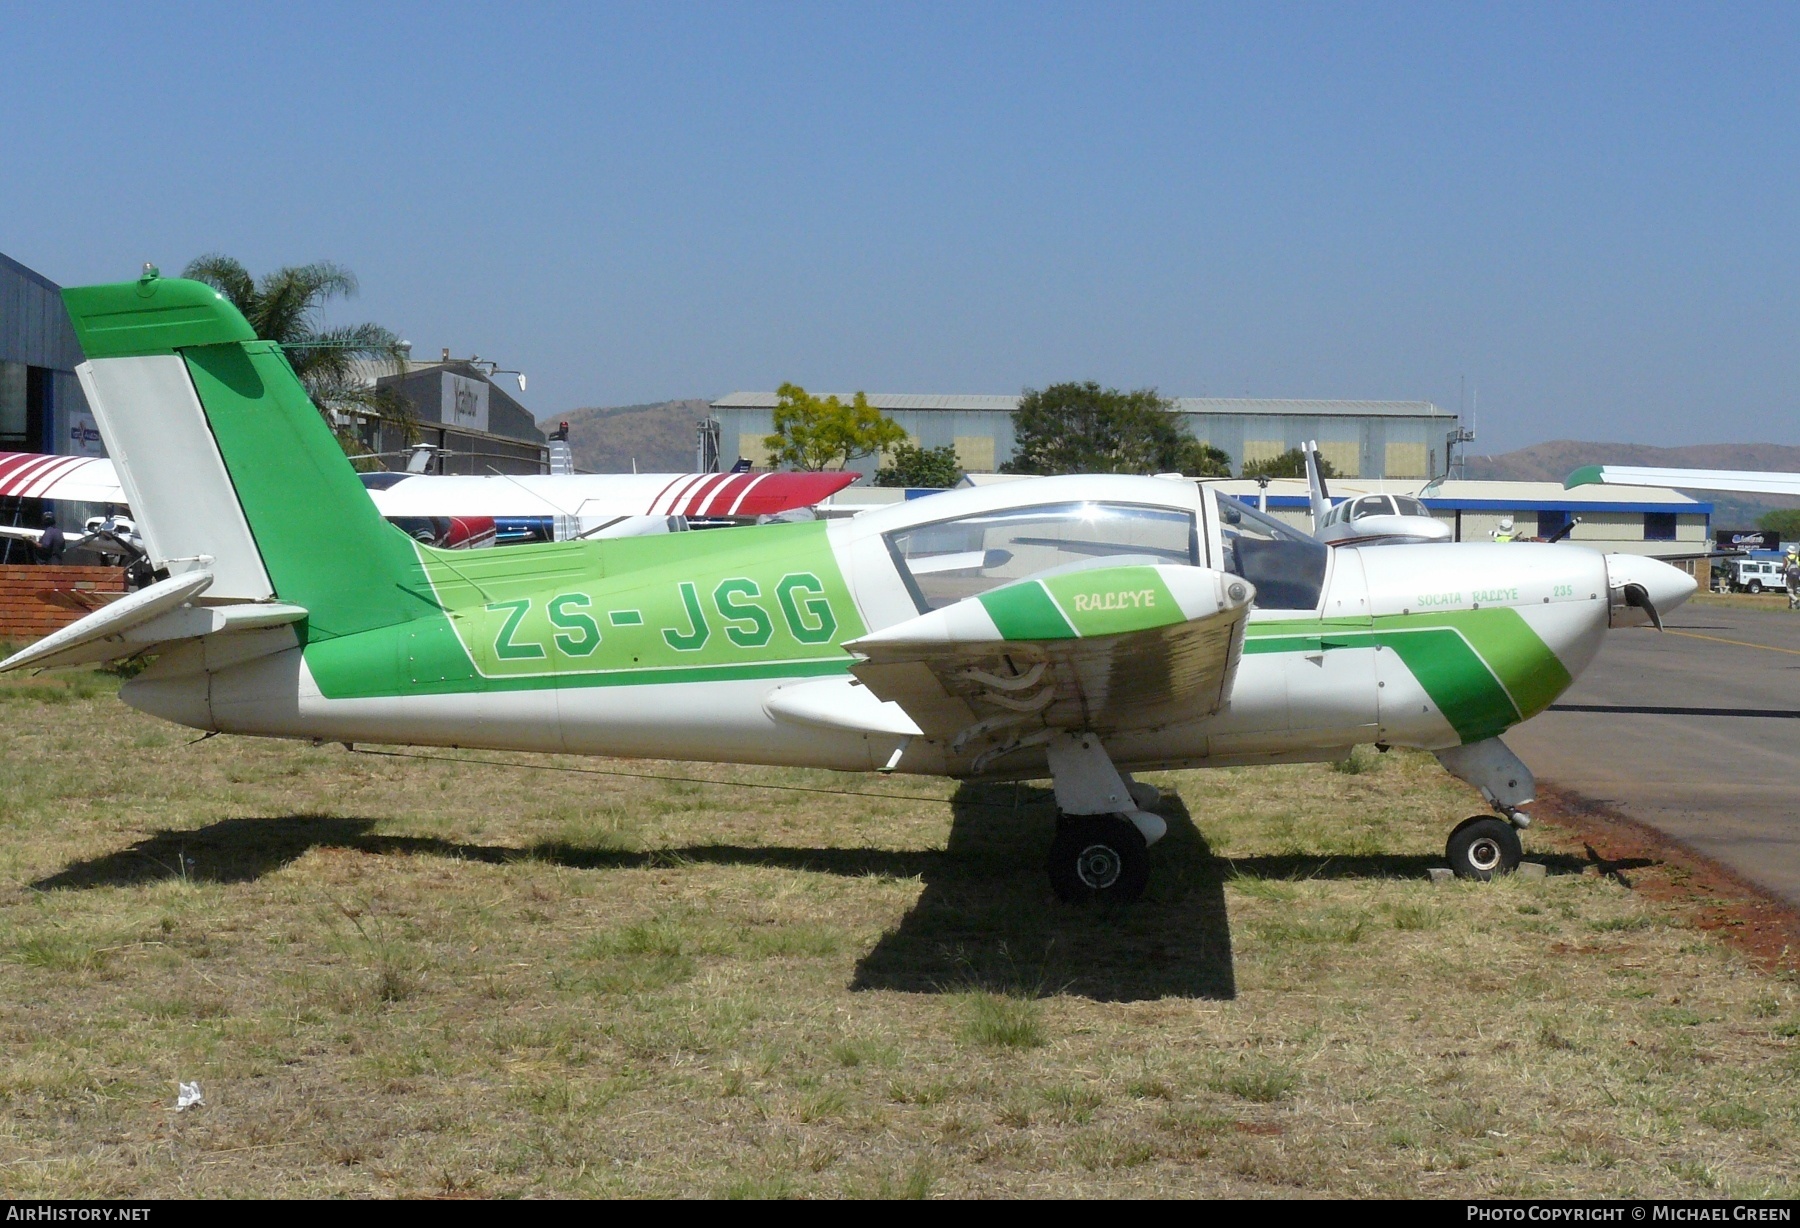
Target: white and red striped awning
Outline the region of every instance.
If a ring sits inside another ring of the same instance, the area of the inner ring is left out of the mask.
[[[748,517],[812,506],[852,484],[858,475],[852,473],[777,472],[760,474],[742,473],[678,475],[653,499],[647,514],[695,517]]]
[[[780,472],[772,473],[530,475],[493,476],[381,475],[389,480],[369,492],[385,516],[457,516],[526,517],[552,515],[680,515],[695,518],[752,517],[812,506],[851,485],[859,475],[852,472]],[[121,504],[127,502],[111,459],[0,452],[0,496]]]
[[[111,459],[102,458],[21,453],[0,453],[0,497],[50,499],[97,503],[124,504],[125,497]]]

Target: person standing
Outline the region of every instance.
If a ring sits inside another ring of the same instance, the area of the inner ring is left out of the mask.
[[[1515,524],[1512,515],[1504,515],[1500,518],[1497,529],[1492,532],[1492,539],[1498,543],[1509,543],[1515,540]]]
[[[1784,561],[1784,576],[1788,599],[1788,609],[1792,610],[1800,608],[1800,547],[1789,548]]]
[[[40,562],[48,564],[59,564],[63,562],[66,554],[66,539],[56,522],[56,517],[54,511],[46,511],[43,515],[44,529],[37,544],[37,551]]]

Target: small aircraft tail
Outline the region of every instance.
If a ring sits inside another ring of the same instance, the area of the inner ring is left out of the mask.
[[[404,622],[432,609],[420,559],[409,539],[382,519],[277,343],[259,340],[241,314],[215,290],[198,282],[161,278],[151,270],[138,282],[65,289],[64,298],[88,360],[77,371],[158,576],[210,571],[209,602],[278,601],[305,608],[310,641]]]
[[[1329,495],[1321,470],[1317,441],[1307,441],[1302,445],[1307,475],[1312,523],[1311,528],[1314,535],[1319,532],[1331,507]]]

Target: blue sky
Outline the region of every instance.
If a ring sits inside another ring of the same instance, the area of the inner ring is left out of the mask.
[[[721,393],[793,380],[817,389],[994,393],[1085,377],[1183,395],[1427,398],[1455,407],[1461,376],[1480,392],[1480,451],[1563,437],[1669,443],[1795,439],[1800,356],[1800,7],[1743,5],[571,5],[86,6],[0,3],[9,67],[0,76],[0,250],[66,284],[127,278],[147,259],[171,272],[204,250],[233,253],[254,269],[326,257],[352,267],[364,292],[333,317],[386,322],[427,352],[476,350],[527,370],[535,412]]]

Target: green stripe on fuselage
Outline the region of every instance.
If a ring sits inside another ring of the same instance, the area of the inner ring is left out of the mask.
[[[865,632],[820,522],[699,531],[675,535],[460,551],[416,548],[428,595],[441,612],[345,643],[309,645],[306,659],[322,692],[332,698],[466,693],[810,676],[843,672],[852,660],[838,645]]]
[[[1245,654],[1258,654],[1380,647],[1393,649],[1465,743],[1487,739],[1540,712],[1573,681],[1566,667],[1517,610],[1500,606],[1492,609],[1378,617],[1363,625],[1310,620],[1255,622],[1247,627]]]

